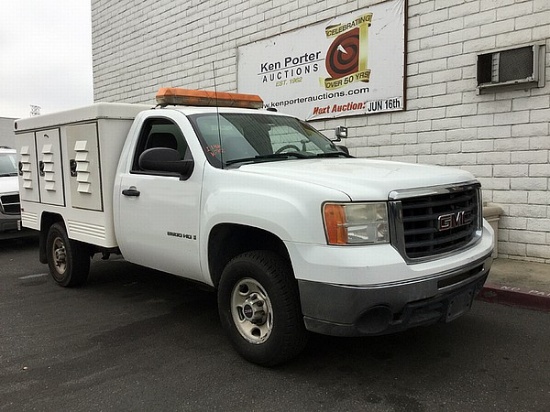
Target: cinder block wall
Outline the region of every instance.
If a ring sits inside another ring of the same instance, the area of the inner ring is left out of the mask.
[[[550,0],[408,0],[406,111],[315,122],[316,127],[330,134],[330,129],[342,124],[349,127],[350,138],[345,142],[355,156],[454,166],[471,171],[483,184],[485,201],[500,204],[505,212],[500,221],[499,256],[550,263]],[[237,87],[237,47],[324,20],[381,2],[376,0],[330,2],[325,0],[236,1],[190,0],[92,0],[95,101],[154,102],[154,96],[159,87],[168,86],[235,91]],[[478,95],[476,91],[476,56],[499,48],[519,46],[536,41],[546,42],[546,87]]]

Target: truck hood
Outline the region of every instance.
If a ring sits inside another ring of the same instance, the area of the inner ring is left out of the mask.
[[[5,177],[0,177],[0,194],[10,193],[14,192],[18,192],[19,188],[18,181],[18,177],[16,176],[3,176]]]
[[[338,190],[344,193],[353,201],[370,200],[387,200],[390,191],[457,183],[475,180],[472,174],[463,170],[446,167],[354,158],[338,159],[304,159],[242,165],[239,169],[241,172],[265,175],[293,181],[299,181]]]

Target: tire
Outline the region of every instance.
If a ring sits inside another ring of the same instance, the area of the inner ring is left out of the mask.
[[[73,287],[80,286],[86,283],[88,277],[90,265],[90,257],[87,252],[87,248],[82,243],[69,239],[63,224],[59,223],[55,223],[49,229],[46,242],[46,255],[50,273],[55,282],[61,286],[66,287]]]
[[[289,264],[274,253],[266,251],[251,251],[238,256],[231,260],[224,269],[218,289],[218,307],[221,323],[237,352],[248,361],[264,366],[274,366],[289,360],[299,354],[305,346],[307,338],[300,307],[298,288]]]

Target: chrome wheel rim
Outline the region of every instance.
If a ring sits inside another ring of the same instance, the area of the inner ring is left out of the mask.
[[[52,253],[53,257],[52,261],[54,265],[56,271],[59,275],[63,275],[67,269],[67,265],[66,250],[65,245],[63,241],[60,237],[56,237],[53,242]]]
[[[265,290],[260,283],[251,278],[243,278],[234,286],[231,297],[231,312],[234,323],[241,336],[251,343],[258,344],[265,342],[269,337],[273,328],[273,318],[272,305],[269,297]]]

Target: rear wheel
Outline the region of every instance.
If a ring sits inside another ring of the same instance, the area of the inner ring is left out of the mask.
[[[221,322],[233,345],[240,355],[254,363],[267,366],[272,366],[286,361],[298,355],[304,347],[307,339],[300,308],[298,289],[289,264],[274,253],[263,251],[255,251],[242,254],[231,260],[223,271],[218,290],[218,303]]]
[[[55,223],[50,227],[47,238],[46,245],[46,252],[49,269],[52,276],[56,283],[62,286],[67,287],[81,286],[87,281],[90,265],[90,257],[85,246],[82,243],[69,239],[63,224],[59,223]]]

